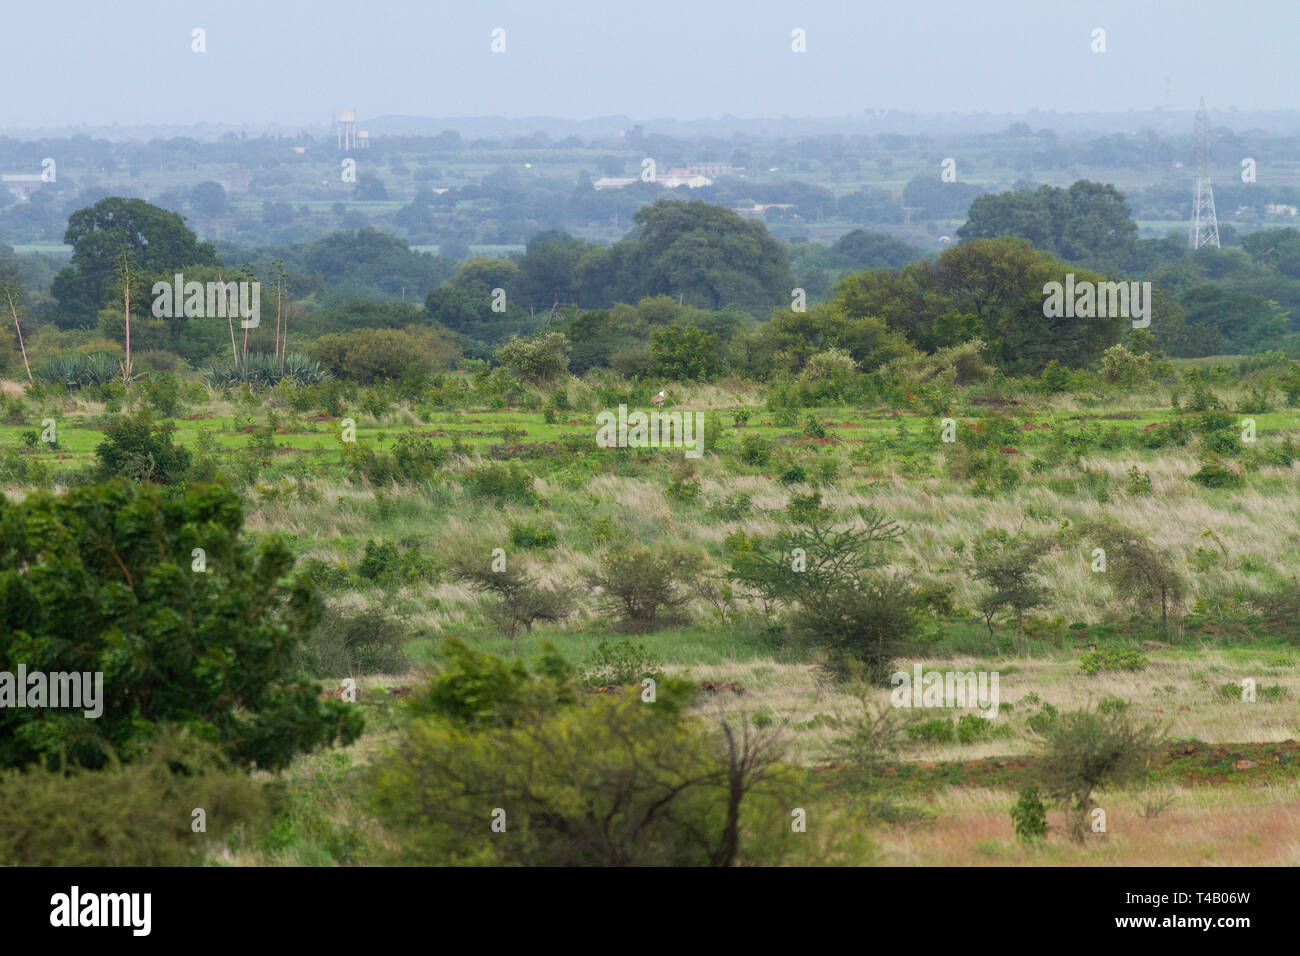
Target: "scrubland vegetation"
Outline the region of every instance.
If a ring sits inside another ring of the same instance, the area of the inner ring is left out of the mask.
[[[594,413],[622,402],[645,409],[660,380],[567,372],[564,344],[553,342],[556,369],[529,376],[508,359],[492,371],[422,373],[368,385],[349,379],[226,388],[195,375],[148,371],[130,383],[5,385],[0,436],[5,491],[3,628],[30,668],[105,670],[109,706],[88,735],[71,720],[7,711],[5,804],[44,799],[96,820],[103,786],[129,786],[140,802],[92,832],[184,812],[180,827],[133,862],[193,859],[190,805],[222,818],[197,858],[218,863],[763,863],[1248,862],[1218,856],[1244,800],[1266,862],[1292,862],[1295,846],[1267,836],[1294,815],[1299,689],[1293,621],[1299,603],[1294,364],[1282,356],[1172,364],[1139,331],[1109,356],[1148,358],[1132,377],[1085,370],[1009,376],[985,362],[981,347],[864,370],[836,347],[812,352],[798,376],[672,383],[668,404],[705,413],[704,455],[693,460],[674,448],[596,448]],[[1000,713],[891,708],[890,673],[923,670],[999,673]],[[147,785],[176,726],[210,748],[183,756],[219,794]],[[1045,830],[1018,840],[1012,815],[1022,792],[1039,793]],[[109,836],[92,859],[107,863],[137,844]],[[48,862],[37,840],[11,846],[14,861]],[[323,700],[351,677],[357,699]],[[1107,812],[1105,833],[1088,829],[1095,806]],[[1245,417],[1255,419],[1255,442],[1241,441]],[[60,777],[65,759],[93,767]],[[56,442],[32,434],[53,419]]]

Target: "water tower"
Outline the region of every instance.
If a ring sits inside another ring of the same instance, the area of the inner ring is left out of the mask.
[[[345,150],[353,148],[356,144],[356,133],[355,129],[356,119],[354,109],[340,109],[337,114],[338,128],[338,149]]]

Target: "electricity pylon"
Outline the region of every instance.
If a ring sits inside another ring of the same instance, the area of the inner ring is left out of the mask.
[[[1189,247],[1194,250],[1209,244],[1219,249],[1220,243],[1210,173],[1210,154],[1208,117],[1203,97],[1195,121],[1196,143],[1196,182],[1191,226],[1189,236]]]

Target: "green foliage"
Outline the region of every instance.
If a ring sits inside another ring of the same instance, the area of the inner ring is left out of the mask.
[[[1062,714],[1042,737],[1042,756],[1037,773],[1048,795],[1063,802],[1067,807],[1070,837],[1081,842],[1084,838],[1087,816],[1092,807],[1091,795],[1098,788],[1140,782],[1148,775],[1151,756],[1161,735],[1158,726],[1152,723],[1140,723],[1128,713],[1111,708],[1075,711]]]
[[[375,485],[385,485],[396,482],[417,484],[432,481],[449,457],[449,449],[435,445],[429,438],[410,434],[398,436],[390,453],[377,452],[367,443],[356,442],[344,446],[344,452],[349,469],[355,477],[363,477]]]
[[[33,370],[34,377],[39,381],[61,385],[72,391],[94,386],[100,386],[122,379],[121,359],[113,353],[104,350],[82,354],[66,354],[50,360]]]
[[[537,384],[544,384],[558,380],[568,375],[571,346],[566,335],[561,332],[551,332],[546,335],[530,341],[514,338],[505,343],[498,352],[496,358],[498,363],[519,379]]]
[[[1244,477],[1222,465],[1212,462],[1203,465],[1198,471],[1190,476],[1191,480],[1207,488],[1241,488],[1244,484]]]
[[[988,740],[993,737],[995,726],[991,720],[975,714],[963,714],[957,719],[956,728],[956,734],[958,742],[964,745]]]
[[[1141,471],[1135,466],[1131,466],[1128,471],[1128,484],[1127,489],[1129,494],[1137,496],[1148,496],[1152,494],[1153,490],[1151,477],[1149,473]]]
[[[1104,670],[1133,671],[1145,669],[1148,662],[1139,652],[1113,648],[1104,648],[1085,653],[1080,660],[1080,669],[1091,676]]]
[[[1028,844],[1039,842],[1044,839],[1049,829],[1046,819],[1046,812],[1037,787],[1028,786],[1020,788],[1018,801],[1010,811],[1018,841]]]
[[[533,488],[534,478],[517,463],[488,462],[476,467],[466,475],[466,487],[474,497],[491,499],[499,506],[507,502],[531,504],[537,500]]]
[[[757,435],[749,435],[742,439],[740,447],[740,454],[741,460],[748,464],[759,466],[765,465],[771,460],[772,452],[772,446],[769,440]]]
[[[717,335],[694,326],[674,324],[652,334],[651,352],[653,360],[652,374],[657,377],[674,381],[691,380],[709,381],[722,371],[723,365],[717,353]]]
[[[424,557],[420,552],[418,541],[409,540],[398,543],[367,540],[364,546],[364,554],[357,568],[357,576],[361,581],[388,587],[417,584],[421,582],[436,580],[437,575],[432,561]]]
[[[400,380],[413,369],[426,374],[447,368],[461,352],[453,337],[444,329],[430,326],[414,325],[404,329],[377,329],[367,328],[321,336],[312,343],[309,350],[312,357],[334,374],[365,384],[386,380]]]
[[[1167,618],[1168,607],[1182,602],[1184,583],[1172,560],[1161,552],[1149,538],[1113,519],[1103,519],[1081,524],[1074,530],[1092,547],[1103,548],[1106,558],[1105,581],[1121,596],[1143,607],[1159,606],[1163,621]]]
[[[319,362],[301,353],[289,352],[278,358],[273,353],[251,352],[236,360],[232,357],[220,365],[208,367],[204,373],[205,381],[214,388],[233,389],[243,385],[270,388],[285,381],[301,387],[320,384],[331,378],[330,372],[322,368]]]
[[[919,615],[914,593],[905,578],[871,574],[851,584],[842,581],[817,594],[816,599],[803,599],[790,619],[790,630],[796,638],[825,650],[823,668],[835,679],[846,679],[858,676],[877,684],[884,684],[893,670],[893,660],[919,631]]]
[[[615,641],[604,638],[584,662],[580,680],[585,686],[628,685],[639,682],[648,677],[658,682],[663,680],[662,661],[642,645],[628,640]]]
[[[353,613],[338,611],[328,611],[301,651],[300,664],[309,674],[319,679],[337,679],[346,676],[405,673],[411,664],[402,648],[409,636],[405,627],[386,610],[378,606]]]
[[[101,479],[116,476],[126,477],[138,482],[148,481],[171,485],[183,482],[190,467],[192,453],[172,442],[175,425],[170,422],[156,423],[149,408],[142,407],[133,415],[117,416],[110,420],[103,439],[94,450],[99,463],[98,474]]]
[[[477,592],[493,595],[498,599],[485,610],[488,618],[496,624],[506,636],[513,640],[522,626],[529,633],[537,622],[560,622],[572,612],[573,590],[563,585],[542,585],[518,559],[511,559],[499,570],[495,570],[492,564],[460,557],[452,563],[453,573]]]
[[[458,639],[448,637],[440,648],[441,660],[435,674],[426,687],[411,702],[411,712],[417,716],[438,716],[471,728],[504,727],[516,724],[529,712],[547,712],[575,699],[572,670],[549,645],[544,645],[542,658],[531,674],[521,659],[509,660],[474,650]]]
[[[701,563],[699,554],[664,545],[653,547],[634,544],[616,546],[606,551],[596,571],[588,575],[588,583],[599,590],[602,609],[618,615],[625,629],[633,631],[651,631],[662,624],[662,613],[674,614],[691,599],[684,586],[699,570]]]
[[[805,598],[815,600],[832,588],[842,584],[851,585],[886,562],[877,546],[898,543],[904,531],[899,524],[873,508],[859,509],[864,526],[836,530],[830,523],[830,514],[821,507],[821,493],[813,492],[806,496],[795,496],[791,502],[792,514],[799,515],[801,523],[798,527],[782,531],[768,539],[750,539],[742,535],[730,540],[732,559],[729,578],[755,590],[767,606],[779,603],[792,604]]]
[[[15,672],[20,661],[29,671],[103,673],[102,716],[87,721],[80,710],[48,708],[0,708],[0,766],[22,766],[38,760],[54,766],[61,752],[84,766],[102,766],[111,747],[125,762],[139,755],[164,724],[177,723],[220,745],[237,762],[269,768],[283,767],[297,754],[340,740],[351,743],[360,734],[361,717],[339,702],[321,703],[313,684],[294,675],[292,654],[310,633],[318,614],[314,593],[303,583],[281,584],[294,563],[284,541],[269,537],[257,545],[241,536],[243,517],[239,496],[218,485],[193,485],[182,494],[168,499],[161,488],[118,481],[72,489],[59,497],[40,491],[20,503],[0,502],[0,670]],[[207,571],[195,572],[193,551],[202,548]]]
[[[1002,530],[993,528],[984,530],[973,546],[970,561],[973,576],[990,588],[978,604],[992,635],[994,616],[1003,608],[1009,609],[1016,617],[1018,634],[1023,634],[1024,615],[1030,610],[1044,605],[1050,592],[1046,586],[1040,583],[1038,565],[1054,546],[1048,539],[1021,539],[1012,537]]]
[[[912,739],[934,744],[945,743],[951,743],[955,738],[954,726],[950,718],[935,718],[909,725],[906,729],[907,736]]]
[[[0,771],[0,866],[39,867],[88,866],[137,867],[170,867],[202,864],[204,857],[240,826],[255,826],[264,818],[267,807],[261,789],[244,774],[226,766],[217,750],[183,734],[166,734],[132,764],[111,760],[103,769],[30,767],[23,771],[13,768]],[[204,809],[207,833],[197,834],[191,830],[194,807]]]
[[[539,524],[518,521],[511,519],[508,525],[509,542],[515,547],[532,550],[553,548],[557,544],[558,536],[553,528]]]
[[[671,682],[660,685],[654,705],[642,704],[639,694],[575,696],[567,668],[552,651],[530,671],[521,661],[503,662],[449,642],[450,660],[415,706],[417,716],[393,747],[376,759],[370,778],[373,810],[394,839],[400,858],[414,862],[434,859],[454,865],[731,865],[740,859],[747,841],[778,839],[788,817],[789,778],[777,763],[770,732],[726,722],[712,728],[680,705],[686,689]],[[482,836],[495,821],[505,825],[486,840]]]

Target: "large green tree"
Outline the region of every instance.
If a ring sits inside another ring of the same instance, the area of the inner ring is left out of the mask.
[[[784,246],[772,237],[762,223],[742,218],[731,210],[700,201],[661,200],[638,210],[634,218],[637,228],[633,237],[615,245],[632,245],[615,280],[613,294],[617,301],[633,301],[660,294],[676,297],[697,308],[718,309],[732,303],[755,315],[768,313],[774,307],[788,306],[794,284]]]
[[[904,332],[913,343],[928,352],[980,337],[988,346],[988,356],[1005,370],[1038,373],[1053,357],[1066,366],[1080,367],[1098,359],[1105,349],[1117,343],[1131,326],[1129,317],[1049,317],[1044,314],[1045,284],[1063,281],[1068,271],[1077,281],[1105,282],[1103,276],[1081,268],[1067,266],[1049,254],[1035,249],[1027,240],[1009,236],[996,239],[978,239],[945,250],[937,261],[916,262],[898,273],[880,270],[851,275],[841,282],[835,302],[849,316],[881,316],[890,328]],[[1161,322],[1160,296],[1154,296],[1153,329]]]
[[[88,767],[102,766],[109,748],[128,761],[143,752],[166,724],[179,725],[217,744],[239,763],[266,768],[284,767],[295,755],[336,741],[351,742],[359,736],[362,721],[350,704],[317,700],[318,686],[293,671],[294,653],[319,616],[316,594],[303,579],[286,580],[295,560],[286,543],[274,536],[257,543],[241,535],[243,515],[239,496],[224,486],[200,483],[171,496],[159,485],[115,480],[58,494],[39,492],[16,504],[0,499],[0,671],[102,673],[101,716],[88,719],[82,709],[0,706],[0,767],[57,762],[61,754]]]
[[[1137,229],[1124,196],[1113,186],[1080,179],[1067,189],[1045,185],[1035,190],[1024,189],[978,197],[970,205],[967,222],[958,229],[958,237],[965,241],[1011,235],[1028,239],[1035,247],[1068,261],[1087,264],[1097,268],[1115,267],[1131,258]]]
[[[72,213],[63,241],[73,247],[71,264],[54,277],[51,290],[59,306],[57,321],[62,327],[80,327],[93,324],[113,294],[115,263],[124,253],[129,257],[143,293],[157,277],[170,280],[173,273],[190,266],[218,266],[222,264],[211,244],[199,242],[180,215],[155,206],[143,200],[111,197]]]

